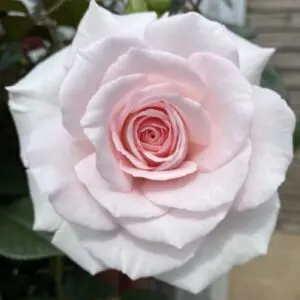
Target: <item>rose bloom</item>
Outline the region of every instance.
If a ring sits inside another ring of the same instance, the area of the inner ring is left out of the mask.
[[[115,269],[127,274],[132,280],[151,276],[175,286],[196,293],[237,264],[244,263],[255,257],[266,253],[269,240],[275,225],[279,206],[277,190],[282,182],[293,155],[292,138],[295,122],[294,115],[282,98],[273,91],[259,87],[261,73],[274,50],[260,48],[232,34],[220,24],[208,20],[195,12],[157,19],[155,13],[141,13],[119,16],[110,13],[91,1],[89,8],[80,24],[72,45],[54,55],[39,65],[16,85],[8,88],[10,95],[10,106],[19,134],[22,159],[26,167],[35,214],[34,229],[54,232],[52,243],[90,273],[95,274],[107,269]]]

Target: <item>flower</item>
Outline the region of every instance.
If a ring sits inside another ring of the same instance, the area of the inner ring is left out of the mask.
[[[9,104],[19,133],[22,159],[26,167],[35,214],[34,229],[55,232],[51,242],[92,274],[108,269],[118,269],[133,279],[152,276],[178,287],[197,293],[234,265],[244,263],[255,257],[266,253],[269,240],[275,224],[279,206],[277,190],[293,157],[292,138],[295,122],[294,115],[282,98],[276,93],[258,86],[261,73],[274,50],[260,48],[232,34],[221,25],[194,13],[156,19],[154,13],[141,13],[122,16],[113,15],[92,1],[81,23],[72,45],[43,62],[17,84],[9,88],[10,98]]]

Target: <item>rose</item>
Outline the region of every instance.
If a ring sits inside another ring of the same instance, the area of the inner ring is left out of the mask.
[[[266,252],[269,239],[275,224],[279,205],[277,190],[292,159],[292,135],[295,121],[293,114],[284,101],[274,92],[258,87],[262,71],[274,49],[263,49],[231,34],[222,26],[193,13],[155,20],[155,15],[151,13],[116,16],[99,7],[93,0],[80,25],[72,46],[56,54],[38,66],[15,86],[10,87],[10,107],[19,133],[22,159],[26,167],[35,213],[34,230],[54,231],[52,243],[92,274],[108,269],[118,269],[134,279],[152,276],[171,284],[196,293],[236,264],[240,264]]]

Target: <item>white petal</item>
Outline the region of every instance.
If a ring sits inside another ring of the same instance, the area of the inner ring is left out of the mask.
[[[234,159],[223,167],[208,173],[197,173],[187,177],[165,182],[146,181],[141,184],[141,190],[149,200],[163,207],[170,207],[193,211],[206,212],[222,206],[230,204],[235,198],[237,193],[243,184],[248,172],[248,168],[251,151],[251,146],[249,143],[246,148]]]
[[[9,106],[17,128],[21,149],[21,154],[24,164],[27,165],[26,159],[24,156],[24,150],[26,149],[29,139],[30,133],[41,124],[59,115],[59,99],[58,95],[61,83],[66,75],[66,71],[63,64],[66,56],[67,49],[64,49],[43,62],[37,65],[34,69],[15,85],[7,88],[9,92]]]
[[[244,76],[253,84],[259,85],[262,73],[265,67],[269,61],[272,55],[274,54],[275,50],[274,48],[263,48],[250,42],[228,30],[228,33],[234,40],[238,47],[239,56],[240,60],[240,68]]]
[[[41,202],[46,200],[51,202],[57,212],[63,219],[95,229],[100,230],[111,230],[116,228],[116,224],[103,208],[97,204],[81,183],[76,176],[74,169],[76,163],[87,155],[81,145],[75,143],[69,134],[63,127],[58,117],[58,119],[39,126],[32,134],[26,154],[29,163],[31,175],[34,177],[40,191],[48,197],[34,200],[34,205],[48,205]]]
[[[46,192],[42,190],[39,181],[43,181],[46,179],[42,169],[32,169],[27,171],[27,175],[31,198],[33,202],[34,214],[34,220],[33,229],[39,231],[56,231],[62,223],[62,220],[59,215],[55,212],[53,208],[49,202],[48,196]]]
[[[252,123],[253,109],[253,88],[241,73],[239,69],[228,61],[221,57],[215,55],[204,53],[196,53],[190,57],[190,64],[197,70],[200,77],[207,87],[205,95],[200,103],[209,116],[211,120],[212,129],[211,142],[209,146],[202,151],[197,158],[200,167],[204,168],[204,170],[212,170],[223,165],[238,154],[245,145],[250,133]]]
[[[253,208],[268,200],[273,195],[284,180],[287,169],[291,162],[293,157],[293,134],[295,126],[295,118],[294,114],[283,99],[276,93],[270,90],[257,87],[255,89],[255,104],[253,124],[250,140],[252,144],[252,153],[249,166],[250,166],[249,173],[244,186],[240,193],[240,196],[236,204],[236,209],[241,210]]]
[[[182,267],[167,273],[158,276],[157,278],[174,286],[184,289],[193,293],[198,293],[222,275],[230,271],[234,265],[243,264],[258,256],[266,254],[270,238],[276,223],[279,206],[279,200],[277,194],[268,201],[255,209],[242,212],[231,212],[219,226],[203,241],[194,257]]]
[[[77,176],[97,202],[112,214],[115,218],[149,218],[159,216],[165,213],[167,211],[156,206],[150,202],[139,192],[133,188],[130,192],[119,192],[111,189],[105,180],[100,175],[96,168],[96,158],[94,154],[92,154],[77,164],[76,167]]]
[[[157,76],[160,80],[159,83],[167,81],[168,82],[172,82],[179,83],[184,86],[192,92],[194,92],[197,96],[196,100],[202,99],[203,95],[202,95],[205,90],[205,86],[198,75],[196,70],[189,64],[188,60],[180,57],[171,53],[156,50],[140,49],[132,48],[125,54],[119,57],[119,58],[108,70],[103,80],[104,83],[114,80],[122,76],[137,74],[142,74],[148,76],[149,78]]]
[[[71,259],[91,274],[94,275],[99,272],[106,270],[107,268],[101,261],[97,260],[90,255],[82,246],[80,242],[77,238],[71,227],[70,227],[66,221],[61,226],[56,232],[52,240],[52,244],[62,251]]]
[[[195,245],[189,245],[183,249],[179,250],[169,246],[157,243],[150,243],[134,238],[123,231],[119,232],[105,234],[94,231],[88,230],[84,228],[73,225],[71,226],[76,232],[76,234],[82,245],[95,259],[105,262],[106,266],[111,269],[119,270],[130,277],[133,280],[145,277],[152,276],[168,271],[182,265],[194,256]]]
[[[112,36],[126,36],[130,35],[136,37],[143,38],[145,29],[147,25],[156,19],[156,14],[152,12],[137,13],[121,16],[113,14],[107,10],[98,5],[95,0],[91,0],[89,7],[79,25],[78,30],[73,42],[71,50],[69,54],[67,66],[71,66],[78,50],[85,48],[94,42],[103,40],[104,38]]]
[[[218,23],[209,20],[197,13],[191,12],[192,13],[181,14],[161,19],[149,25],[146,31],[145,36],[146,40],[156,49],[174,53],[183,57],[188,58],[191,54],[199,52],[206,52],[216,54],[230,60],[237,65],[239,65],[238,49],[235,43],[228,34],[224,26]]]
[[[193,213],[185,211],[175,210],[169,212],[161,217],[140,221],[134,221],[130,220],[126,222],[122,222],[122,226],[132,235],[140,239],[152,242],[164,243],[175,247],[181,249],[189,243],[196,242],[199,244],[199,241],[204,240],[206,235],[210,233],[224,218],[230,206],[228,205],[209,213]]]
[[[87,48],[81,51],[76,57],[74,64],[67,75],[61,87],[60,98],[63,115],[63,122],[65,127],[75,138],[80,139],[84,138],[82,129],[80,125],[80,120],[84,113],[89,102],[93,96],[98,90],[101,85],[101,82],[109,66],[116,61],[119,56],[127,52],[132,47],[141,48],[145,48],[146,46],[143,42],[135,38],[117,37],[109,37],[102,41],[93,43]]]

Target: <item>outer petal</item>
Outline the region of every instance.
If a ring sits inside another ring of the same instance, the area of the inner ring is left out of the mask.
[[[129,193],[112,190],[105,180],[100,175],[96,168],[96,158],[94,153],[77,164],[76,167],[77,176],[97,202],[112,214],[115,218],[149,218],[159,216],[167,212],[167,210],[156,206],[147,200],[139,191],[135,190],[135,186]]]
[[[143,42],[135,38],[117,37],[110,37],[94,43],[84,50],[81,51],[76,57],[75,63],[69,72],[61,87],[60,98],[63,115],[63,122],[66,129],[77,139],[84,139],[84,135],[80,124],[80,120],[83,115],[90,100],[97,91],[101,85],[101,82],[109,66],[116,61],[119,56],[127,52],[132,47],[141,48],[145,48],[146,46]]]
[[[245,263],[258,256],[266,254],[270,238],[276,223],[279,206],[279,200],[277,194],[268,201],[255,209],[242,212],[231,212],[226,218],[205,240],[200,246],[198,251],[193,258],[181,268],[158,276],[157,278],[170,284],[194,293],[198,293],[208,286],[211,282],[215,281],[218,277],[230,271],[233,266]]]
[[[284,100],[276,93],[270,90],[257,87],[255,89],[255,107],[252,131],[251,133],[252,153],[250,161],[250,170],[243,189],[241,190],[236,209],[241,210],[253,208],[268,200],[275,192],[283,181],[284,181],[287,169],[293,158],[293,133],[295,125],[295,116]]]
[[[146,181],[141,184],[141,190],[149,200],[160,206],[177,208],[194,212],[196,211],[205,212],[230,203],[232,202],[243,183],[248,173],[248,167],[251,151],[251,146],[249,143],[246,148],[234,159],[223,167],[209,173],[200,173],[176,180],[164,182],[160,182]]]
[[[82,246],[72,229],[66,221],[61,226],[56,232],[52,240],[52,244],[58,248],[66,254],[70,258],[84,269],[93,275],[106,269],[105,265],[100,261],[92,257]]]
[[[119,58],[108,70],[103,80],[103,84],[114,80],[122,76],[137,74],[142,74],[150,77],[158,77],[159,82],[163,81],[179,83],[187,88],[197,96],[196,100],[202,99],[205,87],[197,73],[189,64],[187,60],[171,53],[167,53],[162,51],[131,48],[126,54],[119,57]]]
[[[8,88],[9,94],[9,106],[15,122],[17,129],[20,142],[21,152],[21,156],[25,165],[27,165],[27,161],[24,155],[24,152],[28,144],[29,138],[31,131],[38,127],[45,122],[59,115],[59,101],[58,92],[62,81],[66,75],[66,71],[63,66],[67,50],[67,48],[50,57],[50,58],[41,63],[36,67],[26,76],[15,85]]]
[[[260,83],[261,75],[265,67],[269,61],[272,55],[274,54],[275,50],[274,48],[263,48],[252,43],[236,35],[228,30],[228,34],[230,35],[237,45],[239,54],[240,62],[240,68],[244,76],[253,84],[257,85]]]
[[[202,53],[196,53],[190,57],[190,63],[198,72],[201,79],[205,84],[207,88],[206,93],[201,103],[203,108],[206,110],[211,120],[212,130],[211,144],[201,152],[197,159],[200,167],[206,170],[212,170],[223,165],[237,155],[245,145],[250,133],[252,121],[253,109],[253,90],[250,84],[242,75],[238,68],[223,58],[212,54]]]
[[[74,39],[67,64],[68,66],[72,65],[78,50],[85,48],[94,42],[103,40],[104,38],[112,36],[127,36],[129,35],[142,38],[144,35],[144,31],[147,25],[156,19],[156,14],[153,12],[138,13],[121,16],[115,15],[98,5],[95,0],[91,0],[89,7],[79,25],[77,33]]]
[[[49,202],[47,193],[41,189],[40,181],[45,181],[46,179],[43,169],[35,169],[33,170],[28,170],[27,173],[28,182],[32,201],[33,201],[34,215],[34,220],[33,229],[43,231],[56,231],[62,223],[62,220],[59,215],[55,212],[53,208]]]
[[[34,200],[34,205],[37,205],[36,212],[41,205],[49,205],[42,202],[45,201],[51,201],[58,213],[66,220],[99,230],[111,230],[117,227],[115,223],[112,219],[92,198],[82,185],[76,176],[74,169],[75,164],[86,155],[84,149],[79,145],[74,146],[74,142],[69,134],[62,126],[59,118],[44,124],[32,132],[29,145],[26,154],[30,167],[30,172],[41,194],[45,196]],[[40,216],[36,215],[38,221]]]
[[[134,280],[145,277],[154,276],[163,272],[168,271],[182,265],[194,256],[195,245],[189,245],[183,249],[179,250],[169,246],[157,243],[149,243],[135,238],[122,231],[117,231],[114,233],[104,234],[94,231],[88,230],[85,228],[72,225],[73,230],[75,230],[76,234],[82,245],[95,259],[105,262],[108,268],[119,270],[127,275]]]
[[[127,222],[123,222],[122,225],[130,234],[140,239],[152,242],[158,242],[173,246],[177,248],[181,249],[188,244],[194,242],[198,243],[205,239],[205,236],[211,232],[224,218],[230,206],[230,203],[213,211],[201,213],[194,213],[178,210],[171,211],[161,217],[150,219],[151,220],[135,221],[130,220]]]
[[[145,36],[146,40],[156,49],[174,53],[187,58],[192,54],[196,52],[207,52],[217,54],[230,60],[237,65],[239,65],[238,49],[231,37],[227,33],[227,31],[223,25],[209,20],[197,13],[192,12],[190,13],[182,14],[161,19],[149,25],[146,31]]]

